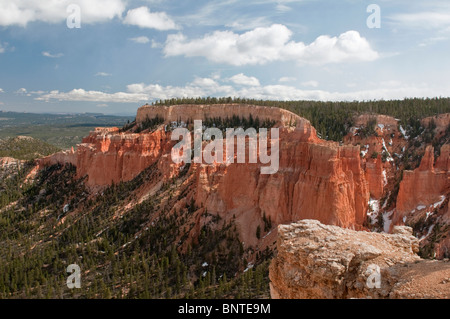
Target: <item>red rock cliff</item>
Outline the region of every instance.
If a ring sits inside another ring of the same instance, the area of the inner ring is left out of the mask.
[[[139,109],[137,119],[138,123],[147,117],[161,116],[168,122],[176,120],[201,119],[208,117],[226,117],[235,114],[240,116],[255,115],[262,119],[276,120],[280,129],[280,165],[278,173],[271,175],[262,175],[260,171],[262,164],[243,164],[191,165],[191,173],[195,174],[194,192],[197,205],[206,209],[210,212],[227,216],[234,215],[238,219],[244,241],[249,244],[256,240],[255,233],[257,226],[261,224],[263,213],[276,224],[307,218],[317,219],[324,223],[360,229],[364,221],[369,199],[369,190],[361,165],[359,146],[341,146],[337,143],[320,140],[311,124],[306,120],[290,112],[275,108],[233,105],[227,106],[190,106],[155,107],[145,106]],[[93,187],[103,186],[132,179],[148,166],[156,162],[165,177],[170,177],[177,172],[170,161],[171,146],[175,143],[170,141],[170,133],[161,128],[151,133],[120,133],[116,127],[111,129],[96,129],[78,146],[76,164],[78,177],[88,176],[87,185]]]
[[[394,224],[401,224],[406,214],[414,210],[419,206],[428,206],[440,201],[443,194],[447,192],[450,186],[450,173],[448,169],[449,163],[450,145],[447,144],[442,147],[441,154],[436,164],[434,162],[434,150],[432,146],[427,147],[419,168],[413,171],[404,171],[403,179],[400,184],[399,193],[397,199],[396,212],[393,218]]]
[[[83,139],[83,143],[78,146],[76,164],[78,177],[88,176],[87,183],[88,186],[105,186],[122,181],[129,181],[135,177],[146,168],[160,159],[163,154],[170,153],[170,146],[168,143],[168,137],[164,130],[159,129],[152,133],[135,134],[125,133],[119,133],[119,128],[109,128],[111,129],[98,128],[87,137]]]

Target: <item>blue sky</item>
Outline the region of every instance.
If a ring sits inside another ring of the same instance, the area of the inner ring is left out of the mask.
[[[0,110],[36,112],[97,112],[111,114],[133,114],[140,105],[159,99],[204,96],[236,96],[261,99],[294,100],[363,100],[450,96],[450,5],[449,1],[325,0],[184,1],[164,0],[1,0],[0,5]],[[368,28],[367,21],[372,12],[366,12],[369,4],[377,4],[381,13],[380,28]],[[80,21],[80,28],[68,28],[69,21]],[[79,17],[74,10],[71,4],[77,5],[80,10]]]

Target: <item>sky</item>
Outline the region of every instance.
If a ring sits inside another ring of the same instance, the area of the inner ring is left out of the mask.
[[[177,97],[224,96],[277,100],[351,101],[402,99],[416,97],[450,97],[450,1],[384,0],[229,0],[219,1],[185,0],[0,0],[0,110],[24,112],[134,114],[139,106],[157,100]]]

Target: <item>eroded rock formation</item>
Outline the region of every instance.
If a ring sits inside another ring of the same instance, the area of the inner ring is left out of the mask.
[[[448,193],[450,185],[450,172],[448,172],[450,144],[442,146],[441,155],[435,166],[434,160],[434,150],[432,146],[428,146],[422,159],[420,166],[415,171],[404,171],[397,199],[396,211],[393,220],[394,224],[398,224],[402,222],[406,215],[421,206],[426,207],[433,205],[442,201],[442,196]]]
[[[99,128],[83,139],[82,143],[78,146],[76,159],[77,173],[79,177],[87,176],[87,186],[105,186],[122,181],[129,181],[135,177],[146,168],[160,159],[163,154],[170,153],[170,145],[168,142],[168,136],[163,129],[159,129],[153,132],[140,134],[128,133],[120,133],[118,128],[111,128],[107,129]]]
[[[416,254],[419,246],[418,241],[412,234],[411,228],[403,226],[395,227],[393,234],[385,234],[357,231],[324,225],[314,220],[304,220],[288,225],[280,225],[278,229],[277,256],[270,265],[271,298],[301,299],[306,298],[336,299],[347,298],[450,298],[450,261],[421,260]]]
[[[197,206],[222,215],[233,215],[242,220],[242,234],[246,243],[252,244],[257,240],[255,234],[256,227],[262,223],[262,218],[264,214],[276,224],[304,218],[315,218],[325,223],[354,228],[361,228],[364,221],[369,199],[368,186],[361,167],[359,146],[341,146],[337,143],[323,141],[317,137],[316,131],[308,121],[288,111],[276,108],[231,104],[233,105],[186,105],[166,107],[160,106],[144,106],[139,109],[136,120],[138,124],[148,118],[160,117],[164,119],[165,123],[152,132],[133,133],[120,131],[116,128],[94,130],[78,147],[76,154],[77,173],[79,177],[87,176],[87,185],[91,187],[105,186],[122,181],[129,181],[151,164],[158,162],[158,167],[166,178],[170,178],[179,172],[170,160],[171,149],[175,143],[170,140],[170,131],[166,132],[165,124],[175,121],[200,120],[213,117],[252,116],[263,120],[267,119],[275,121],[280,129],[280,166],[278,172],[272,175],[261,175],[260,170],[262,164],[221,164],[207,165],[199,164],[191,165],[190,172],[196,175],[194,194]]]

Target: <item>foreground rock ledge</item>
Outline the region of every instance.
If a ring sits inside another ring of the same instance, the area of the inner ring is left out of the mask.
[[[304,220],[288,225],[279,225],[278,230],[278,254],[270,266],[270,282],[271,297],[275,299],[309,299],[314,298],[327,299],[362,298],[450,298],[450,262],[446,260],[442,261],[424,260],[417,256],[419,244],[417,238],[413,237],[411,228],[403,226],[394,228],[394,234],[386,234],[357,231],[324,225],[315,220]]]

